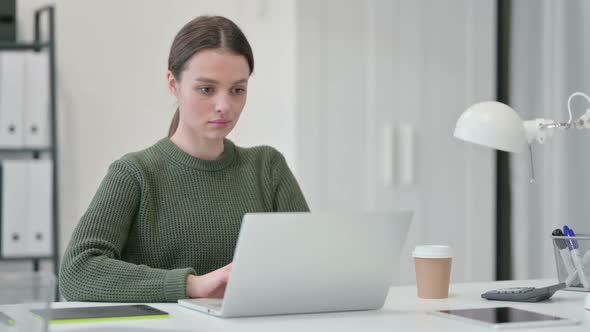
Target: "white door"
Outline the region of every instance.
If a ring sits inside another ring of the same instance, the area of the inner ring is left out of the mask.
[[[495,173],[493,151],[469,145],[453,138],[454,125],[461,112],[474,102],[495,99],[495,60],[496,20],[495,1],[431,1],[401,0],[395,1],[305,0],[297,2],[297,150],[297,160],[299,179],[313,210],[375,210],[412,209],[415,215],[401,261],[401,283],[411,283],[414,279],[413,263],[410,257],[411,248],[417,244],[451,244],[455,252],[452,281],[490,280],[494,278]]]

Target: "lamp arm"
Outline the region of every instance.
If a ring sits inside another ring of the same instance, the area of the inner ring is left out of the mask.
[[[577,96],[581,96],[584,97],[590,104],[590,98],[589,96],[582,92],[573,92],[569,97],[567,102],[568,110],[568,114],[569,118],[567,123],[569,124],[572,123],[572,119],[571,102],[573,98]],[[590,111],[590,109],[587,109],[585,114],[581,117],[580,116],[580,120],[586,116],[587,116]]]
[[[587,108],[585,113],[576,120],[572,121],[571,101],[574,97],[579,96],[584,97],[590,104],[590,97],[584,93],[580,92],[575,92],[570,95],[567,102],[568,110],[568,122],[562,123],[558,123],[550,119],[537,119],[525,121],[523,122],[528,143],[530,144],[536,140],[542,145],[547,135],[552,136],[555,130],[580,129],[590,129],[590,108]]]
[[[577,120],[573,122],[561,123],[556,122],[550,119],[544,119],[540,118],[523,122],[528,143],[531,144],[534,140],[542,144],[543,144],[547,136],[553,136],[555,130],[582,129],[590,129],[590,109],[588,109],[586,113]]]

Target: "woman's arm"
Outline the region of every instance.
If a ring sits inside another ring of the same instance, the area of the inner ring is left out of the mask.
[[[275,184],[273,200],[273,211],[278,212],[305,212],[309,211],[309,208],[297,181],[291,171],[283,155],[277,152],[273,159],[272,166],[273,183]]]
[[[123,161],[117,161],[111,165],[88,209],[75,229],[63,259],[60,271],[59,282],[61,293],[67,300],[86,301],[135,302],[156,302],[173,301],[187,297],[186,285],[188,275],[196,272],[191,268],[169,270],[157,269],[146,266],[129,263],[121,260],[121,254],[126,243],[131,225],[139,208],[141,192],[138,180],[132,177],[128,166]]]

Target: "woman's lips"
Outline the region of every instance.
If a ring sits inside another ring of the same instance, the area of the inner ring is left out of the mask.
[[[212,121],[208,121],[209,125],[215,128],[224,128],[228,127],[231,121],[227,120],[216,120]]]

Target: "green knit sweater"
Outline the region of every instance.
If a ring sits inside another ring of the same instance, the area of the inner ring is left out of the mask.
[[[224,151],[220,159],[211,161],[195,158],[179,149],[170,139],[165,138],[145,150],[125,155],[111,165],[88,209],[75,229],[63,259],[59,277],[60,290],[66,299],[80,301],[165,302],[187,297],[186,282],[188,274],[202,275],[231,263],[243,215],[248,212],[309,211],[305,199],[283,156],[273,148],[266,146],[247,148],[236,147],[229,139],[224,141]]]

